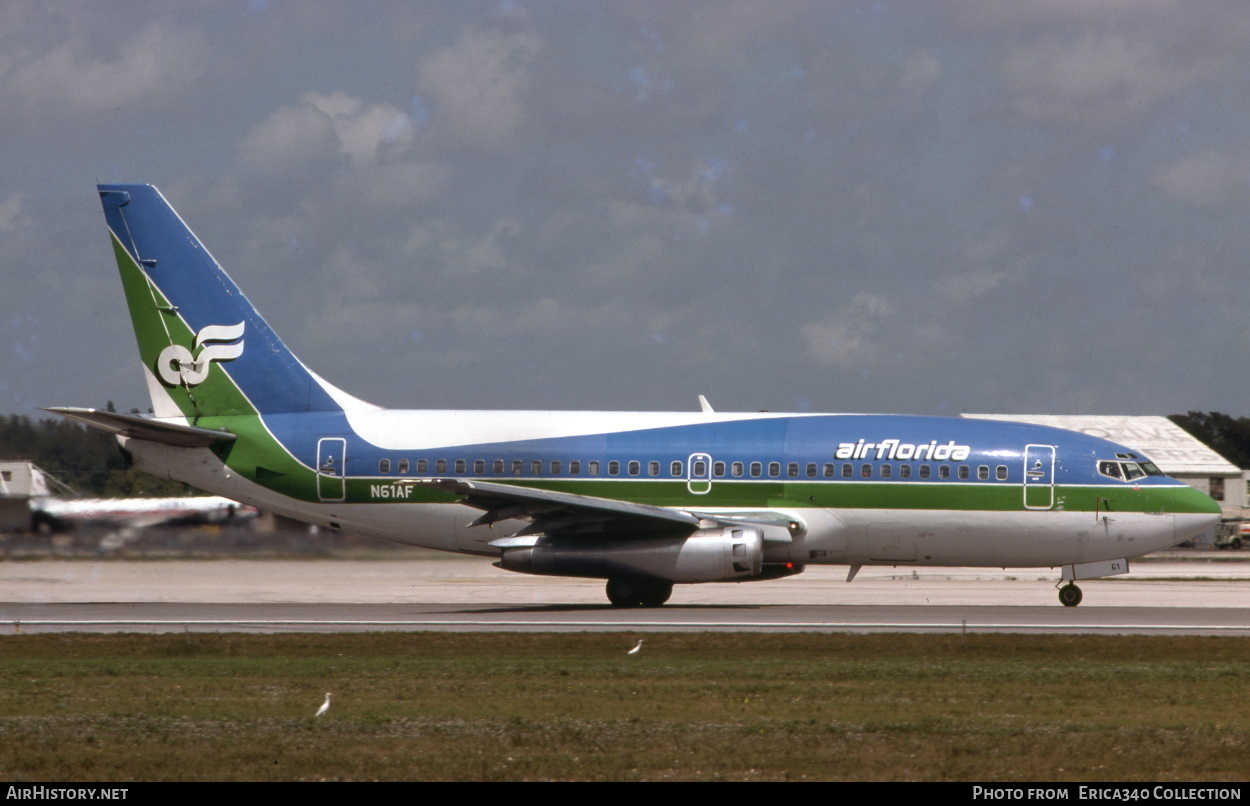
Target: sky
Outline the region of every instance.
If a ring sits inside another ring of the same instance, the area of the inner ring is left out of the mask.
[[[393,408],[696,410],[701,393],[720,411],[1097,414],[1149,415],[1196,411],[1250,412],[1250,20],[1243,3],[1169,0],[975,0],[806,2],[802,0],[330,2],[4,1],[0,18],[0,414],[38,415],[38,406],[149,407],[95,182],[155,183],[291,349],[325,379],[370,402]]]

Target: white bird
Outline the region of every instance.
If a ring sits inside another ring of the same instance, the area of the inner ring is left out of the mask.
[[[627,655],[634,655],[638,653],[642,647],[643,643],[643,639],[640,639],[635,647],[628,651]]]
[[[316,712],[315,717],[320,717],[328,711],[330,707],[332,694],[328,691],[324,702]]]

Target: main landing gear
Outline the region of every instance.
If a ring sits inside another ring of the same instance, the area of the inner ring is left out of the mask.
[[[673,583],[666,580],[638,577],[617,577],[608,579],[606,586],[607,597],[614,607],[660,607],[672,596]]]
[[[1079,587],[1072,583],[1070,583],[1059,588],[1058,595],[1060,602],[1066,607],[1075,607],[1082,601],[1083,595]]]

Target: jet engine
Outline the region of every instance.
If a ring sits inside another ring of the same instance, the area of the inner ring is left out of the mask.
[[[531,544],[504,548],[497,566],[507,570],[530,574],[595,578],[637,577],[664,580],[676,583],[691,583],[740,580],[758,577],[764,569],[763,533],[757,528],[732,526],[701,529],[686,537],[616,538],[597,535],[538,537]]]

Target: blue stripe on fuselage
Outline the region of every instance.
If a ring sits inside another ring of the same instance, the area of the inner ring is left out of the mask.
[[[609,477],[607,462],[615,460],[622,464],[617,477],[627,477],[627,462],[641,462],[640,478],[650,478],[645,465],[650,461],[661,462],[659,479],[672,479],[671,462],[683,462],[680,478],[685,478],[689,456],[700,452],[724,464],[762,462],[766,478],[770,461],[782,464],[780,480],[789,478],[787,464],[799,464],[799,480],[808,478],[806,464],[817,464],[817,479],[824,478],[824,464],[835,464],[835,478],[842,478],[841,465],[851,463],[857,480],[864,464],[872,465],[872,480],[902,483],[919,479],[880,478],[881,464],[986,465],[991,469],[991,482],[1022,484],[1025,445],[1056,445],[1055,484],[1113,484],[1117,481],[1097,474],[1097,462],[1132,449],[1078,432],[1013,422],[899,415],[827,415],[759,418],[503,442],[486,442],[430,448],[414,445],[406,449],[379,448],[356,435],[343,412],[266,416],[265,424],[299,461],[315,468],[317,440],[326,436],[347,438],[347,475],[355,477],[378,477],[380,459],[391,459],[390,475],[397,474],[397,459],[410,459],[413,476],[418,458],[430,460],[427,475],[474,476],[473,463],[479,459],[487,461],[487,476],[494,476],[492,462],[504,460],[504,477],[512,476],[512,461],[524,461],[523,475],[529,476],[530,461],[543,460],[545,477],[551,460],[559,460],[566,472],[571,459],[583,462],[579,478],[589,477],[586,461],[601,461],[598,477]],[[968,447],[966,459],[934,458],[934,447]],[[1137,485],[1173,485],[1177,482],[1162,475],[1135,479]],[[854,445],[863,455],[838,459],[839,446]],[[436,459],[447,459],[447,471],[438,474],[433,466]],[[921,458],[904,447],[929,446]],[[458,475],[454,470],[456,459],[466,460],[466,470]],[[996,478],[997,466],[1007,467],[1007,479]],[[419,423],[422,412],[412,411],[410,416]]]

